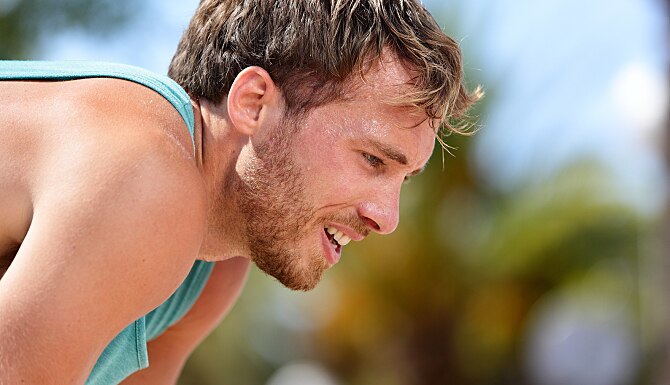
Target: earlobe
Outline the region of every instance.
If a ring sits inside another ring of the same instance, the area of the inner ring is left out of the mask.
[[[227,100],[227,107],[229,116],[232,124],[241,134],[249,136],[255,135],[267,117],[271,109],[276,108],[278,92],[274,83],[267,71],[260,67],[255,66],[246,68],[239,73],[231,86]]]

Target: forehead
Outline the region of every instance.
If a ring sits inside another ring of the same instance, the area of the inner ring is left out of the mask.
[[[425,152],[428,147],[432,153],[435,133],[434,127],[438,127],[439,123],[430,121],[424,110],[418,107],[400,103],[407,95],[416,92],[415,87],[412,83],[413,79],[412,71],[398,58],[387,50],[378,61],[372,64],[366,73],[357,79],[353,80],[354,84],[350,91],[346,96],[348,102],[363,107],[364,118],[369,118],[371,127],[377,125],[376,129],[395,136],[399,140],[404,141],[411,137],[419,141],[411,140],[414,145],[421,147],[416,149]]]
[[[345,94],[345,99],[377,102],[381,105],[389,107],[405,107],[408,112],[412,112],[417,118],[421,117],[425,118],[425,113],[419,108],[401,104],[400,101],[409,94],[416,92],[416,88],[413,84],[414,75],[407,65],[404,64],[396,55],[385,50],[379,59],[371,62],[369,67],[365,68],[363,73],[350,79],[348,90]]]
[[[407,156],[410,165],[419,168],[423,166],[432,153],[435,139],[435,131],[424,111],[419,108],[399,105],[395,101],[413,91],[411,83],[412,75],[402,63],[391,55],[386,55],[377,63],[373,64],[365,74],[352,79],[351,84],[342,100],[319,107],[309,116],[310,126],[322,128],[326,140],[332,143],[340,138],[355,142],[373,142],[397,149]]]

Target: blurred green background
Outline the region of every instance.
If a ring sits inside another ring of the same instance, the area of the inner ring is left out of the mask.
[[[437,148],[426,173],[403,188],[400,227],[394,234],[347,246],[342,262],[327,273],[321,286],[309,293],[292,293],[254,269],[245,292],[229,317],[190,358],[179,383],[183,385],[231,384],[304,385],[633,385],[670,383],[666,352],[670,338],[667,301],[668,245],[664,238],[667,182],[664,161],[665,116],[668,97],[666,3],[651,0],[577,1],[532,1],[455,0],[425,2],[444,28],[463,45],[468,85],[482,84],[488,95],[471,113],[480,130],[474,137],[448,137],[452,155]],[[165,72],[176,43],[198,2],[55,0],[0,0],[0,59],[86,59],[119,61]]]

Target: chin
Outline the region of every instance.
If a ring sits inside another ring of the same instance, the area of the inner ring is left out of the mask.
[[[296,291],[303,291],[305,292],[313,290],[317,286],[320,281],[321,277],[316,278],[318,279],[313,279],[308,281],[304,281],[298,282],[293,280],[289,281],[278,281],[282,284],[289,289]]]
[[[260,256],[254,256],[253,259],[259,269],[278,280],[284,286],[292,290],[301,291],[309,291],[315,288],[320,281],[328,265],[324,257],[318,253],[311,253],[301,256],[288,253],[273,253]]]

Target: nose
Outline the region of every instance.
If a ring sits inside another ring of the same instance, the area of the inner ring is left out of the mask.
[[[399,209],[400,185],[396,188],[391,188],[383,190],[378,190],[371,194],[371,198],[359,204],[358,209],[359,216],[366,224],[370,228],[374,231],[380,234],[390,234],[397,228],[399,221]]]

